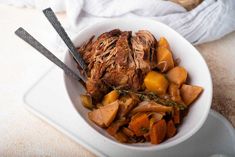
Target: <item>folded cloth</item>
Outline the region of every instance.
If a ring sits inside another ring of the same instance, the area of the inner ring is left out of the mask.
[[[188,11],[181,6],[170,1],[156,0],[150,0],[146,1],[140,0],[130,0],[126,1],[120,0],[47,0],[49,1],[41,0],[24,0],[20,1],[16,0],[5,0],[4,3],[10,4],[23,7],[35,7],[41,9],[48,7],[51,7],[55,12],[66,11],[69,23],[71,27],[69,27],[71,32],[75,34],[83,28],[98,21],[105,20],[115,17],[127,17],[142,16],[160,21],[170,26],[182,35],[193,44],[198,44],[218,39],[235,30],[235,0],[205,0],[193,10]]]

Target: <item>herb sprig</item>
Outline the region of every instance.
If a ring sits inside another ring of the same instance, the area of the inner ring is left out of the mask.
[[[140,100],[144,101],[142,100],[150,100],[155,101],[155,102],[165,106],[170,106],[178,108],[179,110],[183,110],[187,108],[188,107],[184,104],[175,102],[169,99],[165,99],[160,97],[154,93],[152,92],[145,92],[147,91],[142,92],[138,92],[129,90],[121,89],[114,89],[116,90],[121,94],[131,94],[129,93],[137,95],[140,99]]]

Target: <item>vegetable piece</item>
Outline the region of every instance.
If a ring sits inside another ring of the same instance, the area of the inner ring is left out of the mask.
[[[168,42],[165,37],[160,37],[159,41],[158,42],[158,47],[163,47],[169,49],[170,49],[169,43]]]
[[[154,71],[150,71],[146,76],[144,79],[144,83],[147,89],[150,91],[160,95],[165,94],[168,86],[168,82],[166,78],[164,77],[165,76],[159,73]]]
[[[114,135],[115,139],[122,143],[124,143],[128,142],[128,137],[121,131],[118,132]]]
[[[162,119],[165,114],[165,112],[161,112],[157,113],[155,112],[152,112],[148,113],[148,116],[155,119],[155,121],[158,121]]]
[[[181,84],[185,82],[187,78],[187,71],[182,67],[179,66],[175,67],[169,71],[168,70],[166,77],[167,75],[168,80],[169,80],[174,83],[180,86],[181,86]]]
[[[126,124],[128,124],[128,120],[125,119],[125,118],[121,118],[123,119],[120,119],[114,122],[110,125],[106,131],[111,135],[114,136],[116,134],[120,127]]]
[[[109,104],[117,100],[119,96],[119,92],[116,90],[112,90],[112,91],[105,95],[103,99],[102,104],[105,105]]]
[[[186,117],[189,111],[189,108],[187,108],[183,110],[182,109],[180,113],[182,118]]]
[[[100,109],[96,109],[88,113],[88,118],[96,124],[101,127],[105,127],[102,116]]]
[[[111,124],[115,117],[117,113],[119,106],[119,102],[117,101],[114,102],[108,105],[101,107],[98,109],[92,111],[88,113],[88,116],[90,120],[94,122],[98,125],[102,127],[107,127]]]
[[[146,140],[146,141],[150,141],[150,133],[149,132],[143,135]]]
[[[102,103],[97,103],[96,106],[98,108],[100,108],[104,106]]]
[[[92,103],[92,99],[90,95],[80,95],[80,98],[83,106],[89,109],[92,109],[94,107]]]
[[[131,115],[131,120],[132,120],[146,113],[142,112],[143,113],[139,112],[133,115]]]
[[[144,82],[141,86],[141,90],[145,90],[146,88]]]
[[[119,106],[119,101],[116,101],[112,103],[101,108],[100,108],[103,120],[106,127],[107,127],[111,124],[115,117],[117,113]]]
[[[176,108],[175,107],[174,112],[173,118],[174,124],[180,124],[181,119],[180,116],[180,110]]]
[[[176,128],[173,121],[171,120],[167,122],[167,138],[169,138],[173,137],[176,133]]]
[[[158,122],[162,119],[163,119],[163,115],[159,113],[154,113],[151,115],[150,124],[150,128],[152,128],[153,124],[157,123]]]
[[[180,94],[179,86],[174,83],[170,83],[168,90],[171,97],[171,101],[172,100],[178,103],[182,103],[182,102]]]
[[[150,128],[151,128],[153,124],[159,121],[163,118],[163,114],[154,112],[152,112],[150,116],[151,116],[150,123]]]
[[[119,111],[118,109],[117,117],[120,118],[125,116],[129,113],[131,109],[137,105],[138,101],[134,98],[128,95],[121,97],[120,100]]]
[[[172,54],[170,50],[164,47],[158,47],[157,52],[157,64],[158,70],[159,68],[161,72],[165,72],[173,68],[174,66],[174,62]]]
[[[189,85],[183,84],[180,90],[181,95],[183,100],[186,105],[190,105],[200,94],[203,90],[203,88],[198,86]]]
[[[166,123],[164,119],[161,120],[153,125],[151,129],[150,130],[150,135],[151,143],[153,144],[157,144],[161,143],[164,139],[166,135],[167,128]]]
[[[167,71],[168,69],[168,63],[165,61],[161,61],[159,62],[158,62],[156,66],[160,71],[161,73],[162,71],[162,73]]]
[[[137,92],[125,90],[117,90],[121,93],[127,94],[128,93],[134,93],[138,96],[140,100],[145,101],[149,101],[151,100],[159,104],[161,104],[165,106],[174,106],[181,109],[182,110],[186,108],[188,106],[184,105],[183,101],[180,103],[178,103],[169,99],[169,96],[165,94],[163,95],[159,95],[159,96],[152,92],[145,91],[143,92]]]
[[[134,132],[129,129],[130,128],[123,127],[122,130],[123,133],[129,137],[133,137],[134,136]]]
[[[134,114],[138,112],[168,112],[172,111],[173,108],[170,106],[164,106],[157,103],[153,101],[144,101],[142,102],[136,107],[131,111],[131,114]]]
[[[136,136],[141,136],[148,132],[149,130],[149,120],[147,114],[143,114],[133,119],[131,119],[131,120],[128,127],[130,129],[134,132]]]
[[[150,121],[150,128],[152,128],[153,124],[157,122],[156,121],[154,118],[151,118]]]

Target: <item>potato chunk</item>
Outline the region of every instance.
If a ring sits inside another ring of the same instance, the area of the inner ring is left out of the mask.
[[[96,124],[101,127],[105,127],[102,116],[100,109],[95,109],[97,110],[94,110],[88,113],[88,118]]]
[[[102,127],[108,127],[112,122],[116,116],[119,106],[119,102],[117,101],[114,102],[105,106],[98,108],[100,109],[93,110],[93,111],[88,113],[88,118],[92,121],[96,123],[98,125]]]
[[[116,90],[114,90],[105,95],[103,99],[102,104],[105,105],[109,104],[117,100],[119,96],[119,92]]]
[[[203,90],[203,88],[198,86],[189,85],[183,84],[180,90],[181,95],[183,100],[186,105],[190,105],[200,94]]]
[[[157,52],[157,64],[158,70],[159,68],[161,72],[165,72],[173,68],[174,66],[174,62],[172,54],[170,50],[164,47],[158,47]]]
[[[161,36],[158,42],[158,46],[161,47],[163,47],[169,49],[170,49],[170,47],[168,41],[167,42],[166,38],[162,37]]]
[[[165,77],[164,75],[154,71],[150,71],[146,76],[144,79],[144,83],[146,87],[149,91],[153,92],[159,95],[161,95],[165,94],[168,86],[168,81]]]
[[[94,107],[92,103],[92,99],[91,96],[87,95],[80,95],[80,99],[82,103],[83,106],[89,109],[92,109]]]
[[[171,83],[169,86],[168,91],[170,95],[172,100],[178,103],[182,103],[180,92],[179,86],[174,83]]]
[[[167,72],[167,76],[168,80],[169,80],[174,83],[180,86],[186,81],[187,77],[187,72],[183,67],[177,66],[178,67],[174,67],[174,68]]]

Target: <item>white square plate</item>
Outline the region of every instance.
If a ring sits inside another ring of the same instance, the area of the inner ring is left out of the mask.
[[[179,157],[177,156],[186,157],[198,157],[209,156],[215,154],[225,154],[228,156],[235,156],[235,133],[234,129],[228,121],[223,116],[212,110],[202,128],[194,135],[189,139],[173,147],[162,150],[146,152],[142,150],[136,151],[122,147],[118,147],[109,141],[105,140],[103,136],[96,133],[94,129],[92,129],[78,113],[71,103],[71,102],[65,88],[63,73],[60,69],[53,67],[37,82],[28,90],[24,97],[24,101],[28,109],[42,119],[46,121],[65,134],[94,153],[98,156],[109,156],[118,157],[123,156],[148,157],[152,156],[171,157]]]

